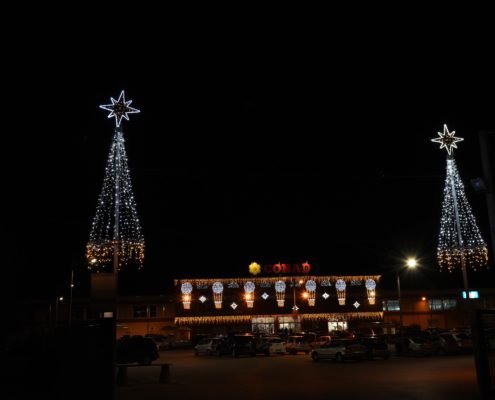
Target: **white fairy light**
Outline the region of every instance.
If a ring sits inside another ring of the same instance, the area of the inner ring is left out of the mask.
[[[191,294],[193,287],[191,283],[187,282],[186,282],[181,285],[181,290],[183,294]]]
[[[310,306],[314,306],[315,304],[315,298],[317,285],[315,281],[313,280],[308,280],[305,285],[308,295],[308,305]]]
[[[122,118],[129,120],[128,114],[138,113],[141,111],[135,108],[129,106],[133,100],[125,101],[125,95],[124,90],[122,90],[117,101],[112,97],[110,98],[111,104],[104,105],[100,105],[99,108],[110,112],[107,118],[115,118],[116,127],[120,126]]]
[[[202,296],[198,298],[200,299],[199,300],[203,303],[208,299],[204,296]]]
[[[219,309],[220,308],[222,307],[222,303],[223,285],[222,283],[217,281],[218,282],[213,283],[212,288],[212,289],[214,296],[214,300],[215,308]]]
[[[340,279],[338,279],[335,284],[335,288],[336,288],[339,305],[345,305],[346,288],[346,284],[344,280]]]
[[[329,298],[327,297],[330,297],[330,295],[326,292],[325,291],[322,295],[322,296],[325,300]]]
[[[265,292],[260,296],[265,300],[268,299],[269,295]]]
[[[188,282],[186,282],[181,285],[181,291],[183,295],[182,297],[183,301],[182,300],[184,309],[190,309],[191,299],[191,295],[193,288],[192,284]]]
[[[370,305],[374,305],[375,304],[376,290],[375,292],[376,286],[376,282],[372,279],[367,279],[365,283],[366,291],[367,289],[368,300]]]
[[[359,308],[360,304],[358,301],[355,301],[353,304],[353,305],[356,309]]]
[[[455,143],[463,139],[454,137],[454,132],[450,133],[444,124],[444,135],[439,132],[440,138],[431,140],[442,144],[440,148],[446,147],[448,153],[445,180],[439,238],[437,250],[437,258],[440,268],[450,271],[457,267],[464,269],[467,265],[475,270],[480,266],[488,266],[488,250],[477,225],[476,220],[466,195],[462,181],[453,156],[452,147],[457,148]],[[463,283],[467,285],[467,280]]]
[[[244,284],[244,286],[246,303],[248,308],[253,308],[254,300],[254,296],[255,284],[251,281],[249,281]]]
[[[105,270],[115,258],[117,252],[118,260],[117,270],[126,265],[132,258],[141,269],[144,259],[144,239],[136,209],[136,203],[133,194],[127,156],[125,149],[123,132],[120,128],[115,130],[106,166],[102,190],[98,198],[96,214],[93,220],[88,242],[86,248],[86,257],[88,261],[88,268],[95,271]]]
[[[275,288],[277,300],[278,307],[282,307],[284,306],[285,296],[286,285],[284,281],[280,280],[275,283]]]
[[[235,310],[238,306],[234,301],[230,306],[231,308]]]

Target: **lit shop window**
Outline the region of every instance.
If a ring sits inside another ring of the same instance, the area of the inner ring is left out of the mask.
[[[400,309],[399,301],[397,300],[384,300],[383,302],[382,300],[382,305],[383,311],[399,311]]]
[[[454,309],[457,307],[457,300],[453,299],[430,299],[428,302],[429,308],[430,310],[435,311]]]

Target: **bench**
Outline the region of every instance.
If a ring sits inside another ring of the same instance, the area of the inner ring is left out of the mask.
[[[148,365],[132,364],[116,364],[117,372],[117,376],[116,381],[117,385],[122,386],[127,385],[127,367],[153,367],[160,366],[159,383],[168,383],[170,379],[170,366],[173,364],[167,363],[153,363]]]

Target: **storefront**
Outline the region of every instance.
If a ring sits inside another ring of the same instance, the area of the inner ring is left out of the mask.
[[[260,266],[254,263],[250,267],[250,272],[278,274],[275,276],[267,276],[220,279],[185,279],[175,280],[176,294],[178,301],[175,322],[176,326],[187,326],[197,333],[225,333],[233,331],[250,331],[270,334],[283,332],[290,333],[311,330],[328,331],[345,329],[358,326],[363,323],[382,320],[383,315],[381,304],[377,299],[377,290],[380,279],[380,275],[354,276],[320,276],[310,275],[311,269],[310,264],[277,264]]]

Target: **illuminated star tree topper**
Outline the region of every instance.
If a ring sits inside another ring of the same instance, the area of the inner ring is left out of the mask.
[[[131,183],[130,171],[128,165],[124,138],[120,121],[122,117],[128,119],[126,113],[133,112],[138,112],[138,110],[129,108],[130,101],[125,102],[123,90],[117,101],[111,99],[114,106],[109,116],[114,116],[116,120],[116,126],[106,166],[103,187],[98,199],[96,214],[93,221],[89,239],[86,249],[86,256],[89,269],[99,271],[107,271],[113,262],[113,272],[119,270],[132,259],[141,268],[143,263],[145,246]],[[108,110],[107,105],[99,107]]]
[[[454,132],[449,132],[445,124],[443,134],[439,132],[440,138],[431,140],[442,144],[440,148],[445,147],[448,153],[440,229],[437,253],[438,262],[441,269],[445,268],[451,271],[458,266],[462,268],[466,287],[467,285],[466,265],[475,270],[479,267],[488,265],[488,251],[467,198],[462,181],[453,156],[452,147],[458,148],[455,143],[463,139],[454,137]]]
[[[141,112],[139,110],[130,106],[133,100],[125,101],[125,95],[124,90],[122,90],[117,101],[112,96],[110,99],[112,104],[102,105],[98,106],[103,110],[110,111],[108,118],[115,118],[116,127],[120,126],[122,118],[129,120],[128,114],[132,114]]]
[[[432,142],[440,143],[440,149],[445,148],[448,154],[451,155],[453,154],[453,149],[457,147],[456,143],[465,140],[459,137],[455,137],[455,131],[449,132],[448,128],[445,123],[443,127],[443,132],[437,132],[439,136],[438,138],[431,139]]]

